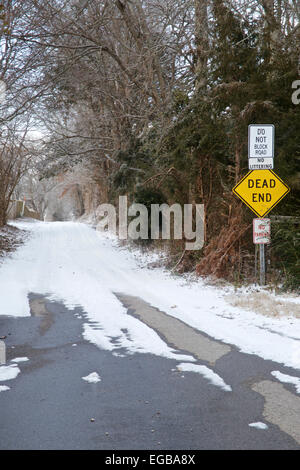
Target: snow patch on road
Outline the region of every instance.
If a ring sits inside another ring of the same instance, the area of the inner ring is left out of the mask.
[[[221,388],[226,391],[232,391],[231,385],[227,385],[221,377],[210,369],[208,367],[200,365],[187,363],[182,363],[176,366],[179,371],[195,372],[200,374],[210,381],[209,382],[216,386]]]
[[[268,427],[265,423],[261,422],[253,422],[255,423],[250,423],[249,426],[250,427],[256,428],[261,430],[265,430],[269,428]]]
[[[109,329],[109,336],[105,335],[102,329],[98,329],[93,325],[86,323],[84,326],[83,337],[88,341],[98,346],[99,348],[111,351],[125,348],[128,354],[139,353],[151,353],[160,356],[173,359],[189,361],[195,361],[195,359],[191,356],[179,354],[174,350],[168,347],[166,343],[162,340],[156,332],[150,329],[147,325],[132,317],[125,318],[124,326],[128,329],[128,325],[131,327],[126,335],[120,334],[119,327],[120,326],[114,325],[113,318]],[[114,316],[118,318],[117,314]]]
[[[10,387],[6,386],[0,386],[0,392],[6,391],[10,390]]]
[[[249,424],[250,428],[263,429],[267,429],[270,427],[266,425],[267,424],[260,422],[262,421],[257,421],[257,423],[251,423]]]
[[[101,381],[101,378],[97,372],[92,372],[94,373],[90,373],[88,376],[82,377],[82,379],[90,383],[97,383]]]
[[[18,365],[10,365],[8,366],[0,366],[0,381],[12,380],[12,379],[16,378],[19,373],[20,373],[20,369],[16,366]]]
[[[283,383],[287,383],[295,385],[296,390],[300,395],[300,378],[281,373],[280,371],[272,371],[271,374],[275,377],[281,382]]]
[[[30,360],[26,357],[19,357],[12,359],[11,363],[12,362],[18,363],[22,362],[26,362]]]

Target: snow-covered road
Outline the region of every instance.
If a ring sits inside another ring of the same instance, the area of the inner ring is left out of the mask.
[[[186,361],[194,361],[192,356],[180,355],[165,343],[155,331],[138,319],[127,314],[127,310],[115,294],[119,293],[140,298],[161,311],[179,319],[196,329],[226,343],[235,345],[242,351],[281,363],[300,370],[300,320],[294,317],[271,318],[231,306],[226,300],[229,288],[224,289],[206,286],[203,281],[189,282],[186,279],[171,275],[162,269],[151,269],[141,266],[137,253],[119,246],[116,240],[84,224],[69,222],[56,222],[52,223],[20,221],[14,223],[18,228],[24,228],[32,232],[30,239],[0,265],[0,315],[19,316],[30,316],[28,293],[42,294],[54,299],[62,301],[69,309],[78,306],[82,307],[87,317],[84,334],[85,338],[102,348],[117,353],[119,348],[125,348],[128,353],[149,353]]]

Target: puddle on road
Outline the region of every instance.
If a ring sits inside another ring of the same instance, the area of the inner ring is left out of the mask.
[[[213,365],[220,358],[231,351],[230,346],[211,339],[180,320],[165,313],[152,306],[138,297],[130,296],[119,293],[115,293],[116,296],[128,310],[128,313],[134,316],[153,329],[170,345],[175,348],[183,351],[188,352],[198,359],[209,363]]]
[[[36,317],[41,317],[41,322],[39,326],[39,330],[42,335],[46,333],[54,323],[54,317],[52,313],[47,309],[46,304],[46,298],[42,297],[38,297],[33,294],[29,294],[29,303],[31,316]]]

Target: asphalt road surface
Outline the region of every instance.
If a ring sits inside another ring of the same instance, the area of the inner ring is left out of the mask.
[[[295,376],[295,371],[253,355],[248,355],[199,333],[181,322],[158,311],[137,298],[116,294],[128,309],[128,314],[138,318],[156,331],[170,345],[182,353],[192,353],[198,364],[214,364],[214,369],[232,389],[230,393],[212,384],[200,374],[180,371],[175,367],[178,361],[149,354],[129,354],[118,350],[118,354],[100,349],[82,338],[83,324],[89,321],[81,309],[69,310],[63,304],[33,292],[29,297],[32,316],[23,318],[0,316],[0,335],[6,335],[7,363],[17,357],[27,357],[29,361],[18,363],[21,373],[13,380],[0,383],[12,389],[0,393],[0,449],[103,449],[107,450],[140,449],[184,449],[300,449],[299,399],[293,386],[273,380],[270,371],[278,370]],[[97,383],[88,383],[81,378],[97,371],[102,379]],[[268,424],[267,430],[248,427],[254,421]]]

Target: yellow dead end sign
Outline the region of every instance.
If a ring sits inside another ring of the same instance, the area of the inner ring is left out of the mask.
[[[272,208],[282,200],[291,189],[271,170],[252,170],[233,188],[233,192],[259,217],[263,217],[270,212]]]

